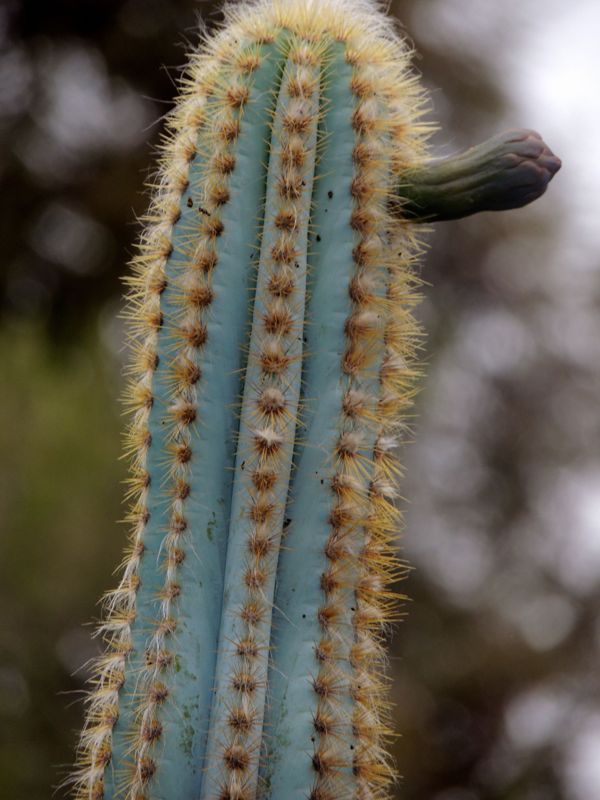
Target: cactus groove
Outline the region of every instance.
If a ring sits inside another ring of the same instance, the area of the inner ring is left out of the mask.
[[[302,800],[368,800],[386,797],[394,774],[386,749],[388,729],[383,633],[398,599],[388,587],[403,571],[394,549],[400,518],[394,502],[399,468],[393,450],[405,430],[414,390],[420,332],[411,314],[419,293],[413,265],[420,252],[414,223],[402,218],[401,176],[424,159],[427,128],[420,120],[425,97],[409,67],[410,51],[374,3],[360,0],[262,0],[229,8],[223,29],[192,54],[169,125],[130,282],[129,315],[133,355],[127,399],[132,412],[125,449],[131,458],[130,505],[131,538],[117,589],[107,595],[101,633],[108,646],[96,666],[73,784],[79,800]]]

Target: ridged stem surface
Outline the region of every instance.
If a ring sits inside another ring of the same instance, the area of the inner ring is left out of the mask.
[[[254,797],[257,789],[271,633],[271,617],[276,571],[296,433],[302,362],[308,227],[314,170],[319,91],[319,70],[312,64],[303,64],[301,45],[291,41],[272,126],[265,213],[239,431],[228,541],[224,596],[203,797]]]
[[[264,201],[264,171],[271,118],[270,98],[280,70],[278,47],[252,43],[235,54],[230,65],[201,65],[209,90],[189,99],[175,123],[176,137],[170,144],[168,171],[164,170],[150,216],[150,226],[138,263],[141,277],[135,279],[132,312],[138,337],[135,376],[130,392],[132,405],[137,408],[128,441],[135,457],[132,484],[134,532],[120,587],[108,597],[110,612],[103,629],[113,642],[91,702],[99,710],[90,745],[93,772],[88,770],[84,797],[141,797],[151,781],[159,798],[186,797],[199,790],[212,695],[221,608],[237,424],[236,406],[240,391],[255,253],[258,245],[256,215]]]
[[[132,535],[118,588],[107,596],[105,621],[100,629],[109,646],[97,665],[74,781],[78,800],[370,800],[385,797],[392,774],[384,747],[388,735],[382,636],[395,598],[385,587],[401,570],[392,545],[398,524],[394,485],[398,472],[391,452],[403,432],[412,398],[418,330],[410,312],[417,298],[411,264],[419,251],[412,226],[402,220],[397,190],[410,166],[422,160],[421,93],[408,68],[408,54],[383,17],[359,0],[263,0],[229,10],[227,27],[192,57],[168,131],[131,283],[129,314],[134,355],[127,399],[133,413],[125,447],[132,462],[130,489]]]

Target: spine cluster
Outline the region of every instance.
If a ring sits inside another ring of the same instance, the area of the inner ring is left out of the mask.
[[[350,225],[356,237],[353,251],[354,273],[348,289],[353,308],[344,325],[347,345],[340,367],[347,383],[340,412],[340,433],[334,456],[335,469],[331,481],[333,498],[329,519],[330,534],[324,551],[326,567],[320,577],[324,603],[317,611],[323,637],[314,645],[318,671],[313,683],[317,703],[314,721],[316,740],[312,764],[317,775],[310,800],[332,800],[343,797],[367,800],[384,796],[394,773],[384,745],[392,733],[386,722],[387,715],[384,638],[386,624],[393,621],[398,595],[386,588],[404,572],[394,544],[400,520],[395,486],[400,470],[393,452],[404,431],[399,421],[411,406],[417,370],[414,365],[420,330],[410,311],[418,300],[412,266],[418,246],[411,229],[390,214],[390,163],[406,147],[405,116],[398,108],[398,98],[391,74],[376,63],[367,49],[348,46],[345,60],[354,67],[351,88],[356,101],[351,123],[356,137],[353,153],[354,175],[351,186],[353,204]],[[355,740],[349,755],[348,738]]]
[[[243,108],[248,96],[247,64],[221,71],[217,85],[213,86],[208,97],[212,107],[207,115],[199,141],[206,166],[195,185],[186,183],[187,207],[198,205],[198,215],[187,231],[182,231],[187,242],[180,254],[183,261],[172,270],[177,313],[171,314],[166,332],[170,360],[167,377],[170,395],[168,436],[169,482],[165,489],[169,496],[170,520],[162,544],[164,583],[159,595],[159,613],[153,625],[145,655],[145,667],[139,679],[138,730],[132,748],[135,761],[135,776],[132,782],[132,797],[142,796],[158,768],[162,730],[160,709],[177,654],[173,644],[177,629],[177,601],[184,589],[178,578],[178,572],[187,556],[188,526],[186,507],[191,491],[190,477],[195,457],[191,432],[198,415],[198,385],[202,378],[199,354],[209,345],[206,320],[213,300],[213,274],[218,269],[217,240],[226,233],[221,217],[222,209],[229,199],[229,177],[235,168],[235,145],[239,133]]]
[[[319,49],[293,39],[285,44],[287,59],[274,118],[267,186],[267,210],[265,215],[241,422],[234,493],[241,494],[245,536],[239,566],[239,577],[229,576],[242,587],[239,605],[222,613],[235,615],[234,640],[229,644],[222,636],[221,647],[228,654],[218,668],[218,680],[224,680],[223,693],[227,697],[226,727],[221,731],[215,719],[215,730],[220,740],[220,778],[216,793],[209,786],[205,796],[222,800],[250,800],[256,796],[269,656],[272,607],[279,548],[298,421],[306,275],[306,243],[315,157],[320,59]],[[209,745],[208,760],[213,754]]]
[[[104,775],[112,757],[112,734],[120,714],[120,693],[125,682],[126,668],[134,647],[132,629],[137,617],[136,597],[140,586],[139,566],[145,550],[144,537],[150,518],[148,507],[151,476],[147,468],[148,453],[152,445],[149,423],[155,400],[155,376],[159,367],[158,340],[165,323],[161,298],[168,284],[166,266],[173,250],[172,233],[180,214],[180,203],[188,182],[189,166],[196,153],[195,137],[205,115],[206,95],[196,90],[182,97],[181,104],[171,121],[170,134],[162,150],[162,155],[150,208],[144,220],[146,228],[132,266],[132,276],[126,280],[130,286],[128,316],[133,355],[125,401],[133,417],[126,433],[125,452],[131,459],[129,486],[126,499],[131,504],[127,519],[132,526],[130,545],[124,557],[119,587],[105,596],[105,620],[98,631],[107,643],[106,653],[97,661],[93,689],[88,697],[88,712],[80,743],[78,758],[79,768],[74,778],[77,797],[88,800],[101,800],[104,796]],[[141,758],[135,766],[140,784],[146,783],[154,769],[153,761]],[[154,688],[155,703],[162,703],[168,695],[168,688],[157,682]],[[151,732],[145,723],[143,737]]]
[[[169,677],[175,667],[176,653],[172,645],[177,629],[177,601],[182,591],[177,572],[186,558],[187,523],[185,505],[191,493],[189,478],[193,459],[190,431],[197,418],[197,385],[202,376],[198,355],[208,343],[205,319],[213,299],[212,276],[217,266],[216,240],[225,232],[219,213],[229,199],[228,179],[235,167],[235,145],[252,75],[262,62],[259,43],[241,49],[221,50],[220,55],[196,54],[182,83],[183,91],[169,124],[155,181],[147,186],[153,193],[150,209],[141,220],[146,226],[131,267],[127,313],[132,354],[125,403],[133,418],[126,431],[125,452],[131,461],[126,500],[131,504],[126,520],[131,524],[130,545],[122,561],[120,585],[105,596],[105,618],[98,631],[107,644],[106,653],[97,661],[86,721],[79,745],[78,768],[72,779],[78,799],[99,800],[105,798],[105,770],[118,770],[114,788],[120,797],[144,798],[157,771],[163,727],[159,711],[170,698]],[[157,598],[158,612],[154,621],[140,620],[137,600],[146,529],[150,522],[149,497],[153,478],[147,467],[149,450],[154,445],[150,428],[151,413],[160,414],[168,426],[168,448],[163,457],[169,462],[169,483],[151,488],[170,505],[170,520],[161,544],[163,584]],[[126,731],[129,744],[126,763],[111,764],[113,730],[123,712],[123,703],[133,706],[134,729]],[[178,227],[178,250],[174,244],[174,231],[181,218],[184,205],[197,211],[197,221],[188,225],[182,238]],[[135,688],[124,689],[126,673],[135,657],[143,662],[134,675]],[[137,623],[148,642],[143,653],[135,653],[133,627]],[[166,386],[169,405],[157,408],[157,380]],[[207,165],[191,185],[192,165],[198,157]],[[176,311],[166,312],[164,300],[167,291],[175,296]],[[184,265],[173,269],[174,255]]]
[[[357,778],[361,797],[368,797],[364,790],[384,768],[378,746],[382,728],[378,715],[377,700],[379,690],[376,677],[364,667],[381,655],[374,631],[382,621],[380,615],[370,615],[365,599],[382,581],[375,575],[378,555],[368,532],[370,512],[370,490],[373,472],[369,451],[378,400],[377,374],[386,315],[382,261],[384,245],[380,237],[386,219],[384,186],[387,179],[381,149],[382,124],[374,87],[358,63],[355,68],[352,89],[357,100],[352,122],[356,137],[353,158],[355,167],[351,190],[354,202],[351,225],[357,236],[353,251],[354,273],[349,289],[353,311],[344,323],[347,345],[341,364],[346,386],[342,402],[340,432],[334,460],[335,469],[330,483],[334,497],[329,516],[330,533],[324,551],[326,567],[320,577],[323,602],[317,613],[323,636],[314,648],[318,669],[313,686],[317,701],[314,723],[316,738],[313,766],[317,776],[310,800],[332,800],[337,797],[351,797],[353,778]],[[347,736],[357,740],[351,757],[347,746]],[[356,702],[351,716],[348,720],[348,696]]]

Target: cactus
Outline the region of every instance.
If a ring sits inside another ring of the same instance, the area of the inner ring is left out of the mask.
[[[422,115],[427,100],[410,68],[410,51],[369,0],[262,0],[229,8],[223,29],[192,55],[168,129],[130,285],[128,312],[133,354],[127,398],[132,414],[125,445],[132,464],[129,489],[131,537],[117,589],[106,596],[101,634],[108,646],[96,666],[73,784],[76,797],[88,800],[207,800],[384,798],[395,773],[386,751],[389,729],[383,637],[398,600],[388,585],[404,572],[394,544],[401,516],[395,505],[398,466],[393,449],[405,431],[414,392],[421,332],[411,313],[418,300],[419,221],[461,216],[474,210],[472,184],[462,179],[487,165],[481,182],[495,196],[504,175],[504,208],[532,199],[512,169],[515,158],[534,174],[540,194],[556,165],[529,133],[517,139],[527,151],[515,155],[505,138],[457,159],[429,164]]]

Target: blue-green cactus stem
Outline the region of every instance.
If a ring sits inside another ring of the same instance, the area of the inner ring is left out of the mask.
[[[240,791],[254,797],[257,786],[271,631],[271,614],[281,535],[297,427],[302,361],[308,227],[313,181],[319,101],[319,69],[296,62],[298,43],[292,40],[272,126],[265,212],[239,432],[228,541],[225,582],[214,696],[202,797],[237,796]],[[299,166],[290,163],[295,152]]]
[[[148,427],[152,443],[148,451],[149,518],[144,535],[144,551],[139,570],[140,587],[137,593],[137,615],[132,627],[133,648],[127,663],[125,684],[121,692],[119,718],[114,730],[112,759],[116,769],[107,771],[104,793],[106,800],[121,797],[133,771],[137,771],[143,788],[145,770],[150,771],[156,798],[190,797],[199,791],[211,701],[223,590],[223,577],[228,535],[237,420],[235,407],[241,388],[243,357],[257,239],[256,214],[264,201],[264,165],[267,160],[271,97],[281,70],[279,50],[275,44],[252,50],[261,63],[249,80],[249,97],[237,114],[241,126],[236,140],[222,152],[235,158],[235,166],[229,175],[214,170],[214,141],[224,101],[222,94],[209,97],[206,118],[197,143],[198,152],[189,169],[189,183],[181,198],[181,214],[173,229],[171,254],[165,268],[166,283],[160,304],[162,318],[157,347],[158,364],[153,381],[153,403]],[[180,591],[170,613],[176,627],[153,656],[165,663],[149,667],[156,629],[164,620],[165,559],[169,558],[167,539],[173,539],[173,526],[181,525],[181,564],[177,564],[175,591]],[[182,299],[190,271],[207,271],[212,298],[198,323],[198,341],[187,347],[191,328],[182,319]],[[162,685],[169,694],[154,713],[161,732],[142,763],[138,754],[145,709]],[[177,396],[177,359],[182,346],[188,348],[188,369],[198,368],[195,397],[186,419],[185,400]],[[187,467],[189,492],[180,520],[174,519],[170,500],[174,463],[183,460]],[[209,233],[202,238],[202,228],[212,217],[219,220],[224,232],[212,241]],[[210,188],[229,192],[229,200],[221,206],[210,199]],[[190,429],[173,428],[173,414]],[[234,76],[224,70],[222,84],[232,83]]]
[[[268,733],[263,771],[269,798],[307,798],[316,776],[311,760],[314,751],[316,698],[314,682],[320,669],[314,650],[323,633],[317,614],[324,601],[320,580],[327,563],[325,550],[330,531],[328,523],[332,501],[331,482],[335,469],[335,451],[340,432],[340,413],[348,379],[339,368],[347,345],[344,326],[352,307],[348,289],[355,268],[352,257],[355,236],[350,226],[353,201],[350,189],[354,175],[353,151],[356,137],[352,125],[353,98],[350,88],[352,72],[339,47],[324,81],[323,116],[320,126],[322,147],[317,170],[314,203],[315,221],[309,268],[309,303],[307,308],[306,349],[308,353],[303,380],[303,417],[305,426],[296,457],[286,521],[285,543],[280,555],[266,726]],[[352,745],[351,710],[347,686],[340,686],[339,703],[345,706],[346,723],[338,733],[348,756]],[[346,792],[351,782],[351,756],[346,762]]]

